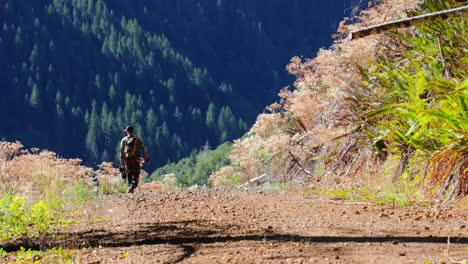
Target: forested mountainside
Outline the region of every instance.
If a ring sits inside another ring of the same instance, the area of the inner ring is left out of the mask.
[[[211,146],[242,135],[259,112],[270,102],[279,89],[290,82],[284,66],[292,55],[312,55],[321,47],[326,45],[346,11],[348,1],[336,0],[317,3],[305,0],[289,1],[233,1],[211,0],[204,1],[142,0],[133,1],[75,0],[9,0],[0,2],[0,85],[1,89],[0,110],[6,116],[0,124],[0,137],[6,140],[19,140],[27,145],[51,149],[67,157],[83,156],[88,164],[115,160],[117,147],[125,125],[132,124],[144,139],[158,165],[177,160],[202,147],[208,142]]]

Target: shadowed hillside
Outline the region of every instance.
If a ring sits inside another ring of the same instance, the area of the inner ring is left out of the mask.
[[[0,124],[0,137],[10,141],[19,140],[27,145],[51,149],[69,157],[82,156],[87,164],[94,165],[102,161],[114,161],[124,125],[133,124],[144,139],[157,165],[180,159],[208,144],[214,146],[244,134],[254,118],[274,97],[278,90],[291,82],[284,67],[291,56],[299,54],[313,55],[321,46],[327,45],[343,14],[347,4],[341,0],[318,5],[304,0],[285,5],[278,1],[269,1],[266,7],[264,1],[124,1],[82,0],[75,1],[53,0],[17,1],[9,0],[0,2],[0,56],[2,60],[0,84],[2,91],[0,110],[8,113],[8,120]]]

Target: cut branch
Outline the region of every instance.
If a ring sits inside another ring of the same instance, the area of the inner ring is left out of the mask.
[[[299,161],[296,157],[296,155],[295,157],[289,149],[289,153],[290,155],[293,159],[293,160],[299,167],[303,172],[309,176],[313,175],[312,174],[311,172],[306,169],[301,165]]]
[[[294,142],[282,150],[276,153],[270,157],[265,161],[261,164],[254,169],[256,170],[264,166],[274,158],[287,151],[292,147],[298,144],[299,143],[313,132],[314,131],[309,131],[303,135],[298,139]]]
[[[328,199],[327,200],[327,201],[334,204],[347,205],[373,205],[372,203],[366,202],[339,202]]]
[[[444,69],[444,77],[448,79],[451,79],[452,77],[450,71],[450,70],[446,61],[443,50],[442,46],[441,41],[440,35],[437,36],[438,40],[438,45],[439,51],[441,55],[442,60]]]
[[[262,175],[250,180],[250,181],[247,182],[237,187],[239,189],[244,187],[250,184],[260,180],[266,177],[268,175],[266,174],[262,174]]]
[[[384,23],[368,27],[358,30],[351,32],[351,39],[353,40],[365,37],[370,35],[377,34],[396,29],[401,28],[406,28],[417,25],[421,24],[434,22],[440,20],[445,20],[450,18],[458,14],[462,14],[468,12],[468,5],[461,7],[442,11],[408,18]]]
[[[264,166],[273,159],[283,153],[287,151],[291,148],[299,143],[312,133],[314,131],[308,131],[308,132],[301,136],[301,137],[291,144],[287,146],[287,147],[271,156],[254,169],[255,172],[257,170]],[[262,174],[262,175],[255,178],[237,187],[238,188],[242,188],[246,186],[267,176],[266,174]]]

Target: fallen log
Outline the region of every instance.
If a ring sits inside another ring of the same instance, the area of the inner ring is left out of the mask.
[[[468,13],[468,5],[456,8],[422,15],[384,23],[364,28],[357,30],[351,32],[351,39],[353,40],[376,34],[379,34],[384,32],[401,28],[406,28],[417,25],[422,24],[429,23],[441,20],[445,20],[460,14]]]
[[[252,183],[262,179],[266,177],[267,176],[266,174],[262,174],[262,175],[252,179],[249,181],[237,187],[239,189],[244,187]]]

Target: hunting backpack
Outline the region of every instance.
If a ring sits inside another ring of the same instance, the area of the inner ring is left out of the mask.
[[[134,137],[127,137],[124,141],[124,154],[126,159],[135,159],[139,157],[138,148],[138,138]]]

